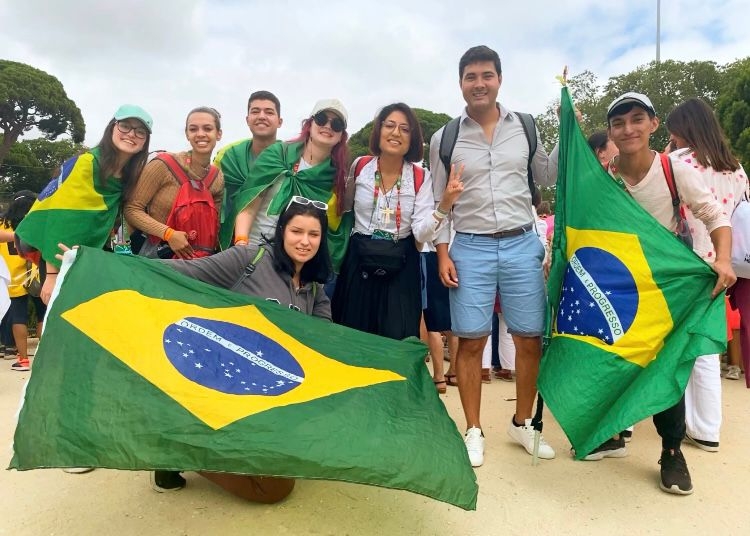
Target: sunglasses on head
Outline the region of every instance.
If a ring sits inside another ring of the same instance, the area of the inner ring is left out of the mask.
[[[294,203],[299,204],[304,206],[311,205],[315,208],[325,212],[328,210],[328,204],[324,202],[316,200],[311,200],[302,196],[295,195],[291,199],[289,203],[286,208],[287,209]]]
[[[325,111],[321,111],[316,114],[313,117],[314,122],[320,127],[324,127],[330,123],[330,127],[333,131],[337,133],[341,132],[345,130],[346,126],[343,120],[336,116],[329,118]]]

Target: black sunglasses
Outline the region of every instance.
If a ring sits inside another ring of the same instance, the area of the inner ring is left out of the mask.
[[[330,123],[330,127],[334,132],[339,133],[345,130],[346,126],[343,120],[336,116],[329,118],[324,110],[314,115],[313,118],[314,122],[320,127],[324,127]]]

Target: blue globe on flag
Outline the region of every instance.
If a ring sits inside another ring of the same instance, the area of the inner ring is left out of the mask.
[[[626,265],[612,254],[602,249],[593,247],[586,247],[576,250],[570,259],[565,272],[557,316],[557,330],[559,334],[596,337],[606,344],[611,345],[621,338],[632,325],[638,309],[639,297],[635,280]]]
[[[277,396],[291,391],[304,381],[304,371],[296,359],[282,346],[259,332],[232,323],[201,318],[189,317],[168,325],[163,334],[163,348],[171,364],[186,378],[205,387],[228,394]]]

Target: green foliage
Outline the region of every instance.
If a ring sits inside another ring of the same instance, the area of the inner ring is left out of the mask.
[[[651,99],[662,123],[652,137],[652,147],[659,150],[666,146],[669,137],[663,122],[674,107],[691,97],[700,97],[712,106],[716,105],[723,84],[730,72],[710,61],[700,61],[684,62],[668,60],[660,63],[652,62],[625,74],[612,77],[601,88],[592,72],[586,71],[570,78],[568,84],[573,99],[583,116],[582,129],[587,136],[597,131],[606,129],[606,110],[610,103],[622,93],[633,91],[645,94]],[[551,149],[557,139],[557,108],[560,102],[554,101],[537,119],[539,130],[546,148]]]
[[[425,158],[426,164],[429,164],[429,142],[434,133],[447,123],[452,117],[443,113],[437,113],[418,108],[413,108],[423,132],[425,144]],[[371,121],[350,137],[348,143],[352,158],[370,154],[369,145],[369,140],[372,132],[373,122]]]
[[[723,77],[724,81],[721,94],[717,102],[716,111],[720,122],[731,144],[733,151],[746,169],[750,169],[750,57],[726,66]]]
[[[85,127],[81,111],[72,100],[68,98],[62,85],[59,80],[43,71],[22,63],[4,60],[0,60],[0,132],[4,135],[0,149],[0,165],[8,154],[13,144],[25,133],[35,128],[48,140],[54,140],[62,134],[68,133],[76,144],[82,142],[85,135]]]
[[[9,194],[24,189],[40,192],[59,168],[63,161],[86,150],[85,146],[75,143],[70,140],[50,141],[42,137],[13,144],[5,160],[0,167],[0,176],[3,180],[0,184],[0,193]]]

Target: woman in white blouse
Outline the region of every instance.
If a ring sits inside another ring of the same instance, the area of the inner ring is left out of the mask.
[[[436,208],[433,197],[432,182],[429,172],[418,165],[423,155],[423,136],[417,118],[410,107],[401,102],[385,106],[375,118],[369,146],[374,157],[361,157],[352,164],[347,185],[347,201],[345,208],[354,212],[354,228],[346,255],[337,282],[332,304],[333,318],[335,322],[360,330],[396,339],[419,335],[421,307],[419,256],[417,244],[433,240],[463,188],[459,171],[453,171],[442,199]]]
[[[739,202],[748,194],[748,178],[737,158],[732,154],[729,144],[711,107],[700,99],[692,98],[677,106],[667,117],[666,125],[670,135],[670,141],[677,149],[669,155],[695,169],[718,201],[724,208],[723,212],[730,217]],[[719,356],[715,354],[697,357],[685,394],[686,414],[686,438],[701,449],[713,452],[719,450],[719,436],[722,417],[721,385]],[[705,225],[686,208],[686,216],[692,235],[694,251],[710,264],[716,260],[716,253]],[[739,307],[743,323],[750,319],[750,280],[740,278],[730,291]],[[742,343],[749,342],[741,349],[744,353],[750,344],[749,325],[745,325],[745,339],[741,338]],[[731,325],[731,317],[727,320]]]

